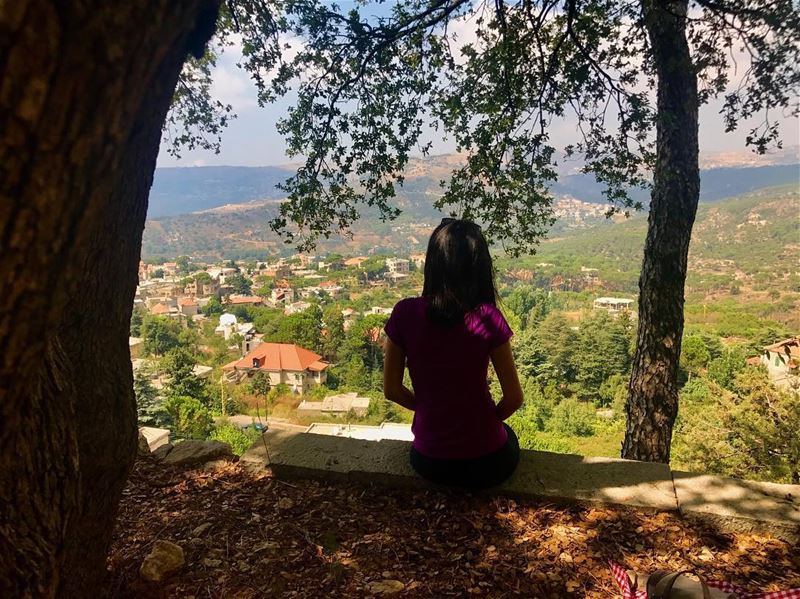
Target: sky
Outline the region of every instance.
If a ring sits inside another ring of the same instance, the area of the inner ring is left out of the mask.
[[[288,157],[285,152],[286,146],[282,137],[276,130],[276,123],[285,114],[292,101],[290,96],[276,103],[262,108],[257,105],[256,90],[247,73],[235,65],[242,58],[238,46],[234,45],[222,55],[214,72],[212,91],[215,98],[232,105],[236,117],[223,132],[221,150],[218,155],[211,151],[199,150],[182,152],[181,159],[176,159],[168,154],[163,142],[158,161],[159,167],[226,165],[251,166],[278,165],[298,161]],[[700,109],[700,152],[748,152],[745,143],[748,127],[746,121],[734,133],[725,133],[722,118],[719,114],[722,100],[715,100]],[[800,121],[796,118],[779,118],[784,147],[800,145]],[[567,120],[555,124],[550,130],[551,138],[558,148],[573,140],[576,133],[575,122]],[[434,154],[453,152],[456,148],[452,141],[440,137],[432,138]],[[460,35],[467,40],[471,33],[465,25]]]

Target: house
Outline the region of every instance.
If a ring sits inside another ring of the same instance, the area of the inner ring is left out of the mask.
[[[365,316],[370,315],[391,315],[393,308],[387,308],[376,306],[374,306],[364,313]]]
[[[764,347],[760,362],[767,368],[770,378],[775,385],[787,389],[800,389],[800,336],[794,336]]]
[[[295,297],[294,292],[291,288],[279,287],[272,290],[271,295],[271,301],[275,304],[289,304],[293,302]]]
[[[425,259],[425,254],[412,254],[410,257],[411,262],[413,263],[418,270],[424,269]]]
[[[333,260],[330,262],[320,261],[318,264],[318,270],[323,271],[321,270],[328,271],[333,271],[340,270],[343,266],[343,262],[338,260]]]
[[[328,363],[322,360],[321,356],[311,351],[293,344],[261,343],[239,360],[234,361],[224,366],[223,370],[228,380],[239,382],[259,372],[268,373],[270,386],[274,387],[280,384],[286,384],[294,393],[302,393],[325,382],[327,378]]]
[[[258,296],[229,295],[225,302],[226,305],[231,305],[235,306],[240,305],[260,306],[264,303],[262,298]]]
[[[297,409],[299,413],[310,415],[323,415],[344,416],[352,411],[356,416],[361,417],[366,415],[370,404],[370,398],[359,397],[357,393],[352,392],[329,396],[318,402],[308,401],[302,401]]]
[[[164,303],[159,302],[150,307],[150,314],[161,316],[178,316],[178,311],[176,307],[171,307]]]
[[[318,285],[321,290],[325,292],[332,297],[336,297],[343,289],[343,287],[334,281],[327,280],[322,282]]]
[[[220,317],[219,323],[215,330],[215,334],[222,335],[225,340],[229,339],[234,335],[240,335],[244,337],[255,334],[255,326],[251,323],[238,323],[236,316],[229,313],[223,313]]]
[[[623,312],[630,312],[634,304],[634,300],[625,298],[603,297],[595,299],[593,305],[594,309],[603,309],[612,314],[617,314]]]
[[[190,317],[197,315],[199,310],[199,306],[196,300],[190,297],[185,297],[178,300],[178,308],[181,313],[185,316]]]
[[[408,274],[409,272],[409,260],[400,258],[386,258],[386,266],[389,272],[389,273]]]
[[[356,320],[357,316],[357,312],[350,308],[346,308],[341,311],[344,320],[343,325],[343,330],[348,331]]]
[[[387,280],[392,284],[395,285],[400,282],[408,278],[410,276],[406,273],[393,271],[394,272],[389,272],[384,275]]]
[[[219,290],[220,286],[218,281],[212,278],[210,281],[202,282],[194,280],[183,289],[185,294],[199,298],[215,295]]]
[[[284,314],[289,315],[296,314],[304,311],[310,308],[312,304],[308,302],[304,301],[299,301],[289,304],[287,304],[284,309]]]

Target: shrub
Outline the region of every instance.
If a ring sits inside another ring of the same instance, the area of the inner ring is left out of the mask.
[[[199,400],[186,396],[176,396],[168,399],[165,403],[165,407],[170,416],[175,434],[179,437],[197,439],[206,439],[212,427],[213,420],[209,411]]]
[[[564,435],[577,436],[589,436],[593,434],[596,422],[596,418],[595,409],[589,404],[571,398],[563,400],[553,410],[552,416],[548,422],[547,427],[549,431]]]
[[[216,425],[209,438],[230,444],[233,454],[240,456],[252,446],[254,442],[260,438],[260,433],[253,428],[250,427],[243,429],[226,422]]]

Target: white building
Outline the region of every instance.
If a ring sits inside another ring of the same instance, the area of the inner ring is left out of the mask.
[[[390,274],[392,273],[409,274],[409,260],[400,258],[387,258],[386,261],[386,266]]]
[[[302,312],[310,308],[313,305],[309,302],[305,301],[300,301],[289,304],[287,304],[284,309],[284,315],[290,315]]]
[[[594,309],[604,309],[610,313],[615,314],[622,312],[630,312],[632,309],[634,304],[634,300],[625,298],[605,297],[602,297],[595,299],[593,305]]]

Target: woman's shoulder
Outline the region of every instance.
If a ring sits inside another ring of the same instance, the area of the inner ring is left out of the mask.
[[[480,318],[485,319],[491,319],[504,318],[502,312],[498,306],[494,304],[490,303],[483,303],[478,306],[474,311]]]
[[[395,304],[392,312],[393,316],[406,315],[412,316],[418,313],[424,313],[425,309],[425,299],[422,297],[410,297],[402,299]]]
[[[399,300],[395,305],[395,310],[400,309],[407,309],[424,308],[425,302],[425,298],[421,296],[417,296],[415,297],[410,297]]]

